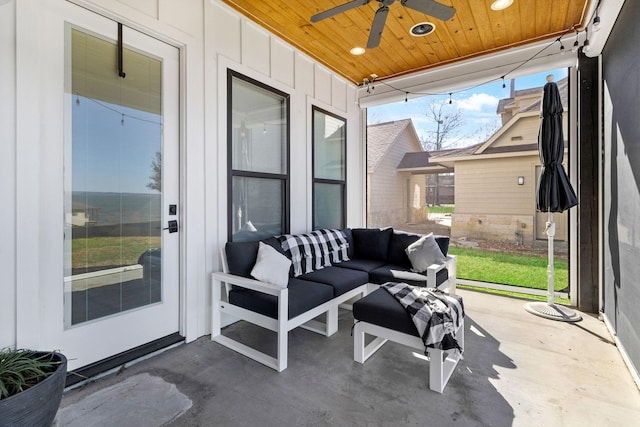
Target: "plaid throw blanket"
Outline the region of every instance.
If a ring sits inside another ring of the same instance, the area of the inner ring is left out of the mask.
[[[455,295],[451,295],[437,289],[413,286],[403,283],[387,282],[382,286],[402,304],[410,315],[426,347],[443,350],[453,350],[463,353],[463,349],[456,339],[455,332],[464,317],[464,311],[462,297]]]
[[[320,229],[307,234],[283,235],[277,237],[286,256],[291,259],[295,277],[304,273],[308,273],[330,265],[334,263],[348,260],[347,252],[348,244],[346,237],[342,231],[335,229]]]

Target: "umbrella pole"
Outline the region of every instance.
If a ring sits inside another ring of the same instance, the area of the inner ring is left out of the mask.
[[[548,265],[547,269],[548,279],[548,304],[550,305],[554,304],[554,245],[555,227],[555,223],[553,219],[553,213],[549,212],[548,220],[545,231],[547,235],[548,239]]]
[[[575,322],[581,320],[581,315],[571,308],[560,305],[556,305],[554,299],[554,247],[555,225],[553,218],[553,213],[549,212],[548,222],[546,224],[545,232],[548,237],[548,265],[547,269],[548,283],[548,298],[547,303],[541,302],[532,302],[525,304],[525,310],[538,316],[553,320],[568,322]]]

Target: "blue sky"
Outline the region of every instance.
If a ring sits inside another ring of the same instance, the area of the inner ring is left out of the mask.
[[[440,104],[444,102],[443,114],[454,114],[458,110],[462,112],[463,123],[458,129],[450,140],[444,142],[443,148],[450,148],[467,146],[486,140],[499,126],[499,118],[495,111],[500,99],[509,97],[511,80],[505,80],[505,88],[503,88],[503,82],[500,80],[465,90],[458,90],[451,95],[452,104],[448,104],[450,96],[447,92],[441,95],[409,99],[407,102],[402,101],[368,108],[367,113],[368,124],[372,124],[411,118],[419,136],[422,139],[434,134],[437,128],[437,123],[427,115],[430,103]],[[553,73],[555,82],[567,76],[567,69],[563,68],[530,75],[515,79],[515,90],[538,87],[542,87],[546,82],[546,76]]]

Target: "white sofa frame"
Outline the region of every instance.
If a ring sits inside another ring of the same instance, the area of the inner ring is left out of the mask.
[[[426,282],[426,286],[436,288],[451,294],[456,294],[456,259],[455,255],[446,255],[446,261],[442,264],[433,264],[428,267],[426,273],[427,278]],[[445,268],[448,270],[448,277],[446,281],[436,286],[436,276],[439,271]]]
[[[388,341],[391,341],[408,346],[412,348],[424,351],[425,347],[422,338],[362,321],[357,321],[354,326],[353,336],[354,338],[354,360],[362,364]],[[452,374],[459,361],[462,357],[459,352],[438,350],[440,349],[427,348],[430,366],[429,369],[429,386],[431,390],[442,393]],[[464,347],[464,320],[463,318],[456,331],[456,338],[462,347]],[[365,333],[376,337],[369,344],[365,345]]]
[[[225,252],[223,247],[221,253],[223,272],[212,272],[212,340],[221,344],[226,347],[280,372],[287,368],[288,358],[288,332],[298,326],[326,336],[332,336],[338,329],[338,309],[340,305],[355,297],[366,295],[368,286],[364,284],[293,318],[289,319],[288,312],[288,288],[283,288],[264,282],[235,275],[228,273],[228,265]],[[277,354],[275,358],[269,355],[222,334],[223,314],[238,320],[243,320],[277,333]],[[276,296],[278,301],[278,311],[276,319],[246,309],[229,303],[228,295],[232,285]],[[322,323],[313,319],[326,312],[326,321]]]

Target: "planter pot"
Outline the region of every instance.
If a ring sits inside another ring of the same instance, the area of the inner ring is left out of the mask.
[[[59,407],[65,383],[67,368],[67,360],[65,356],[56,352],[53,359],[61,362],[57,370],[43,381],[32,387],[22,392],[5,399],[0,400],[0,427],[16,426],[50,427],[54,419]],[[36,353],[39,355],[43,353]]]

